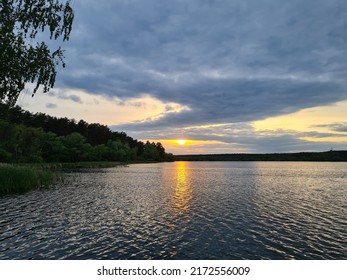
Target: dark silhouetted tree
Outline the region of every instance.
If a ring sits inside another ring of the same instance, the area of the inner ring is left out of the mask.
[[[22,109],[18,106],[11,106],[0,102],[0,161],[9,162],[30,162],[41,161],[52,162],[85,161],[132,161],[136,160],[163,161],[173,161],[173,155],[167,154],[161,143],[148,142],[145,144],[129,136],[124,132],[112,132],[109,127],[97,123],[89,124],[83,120],[77,121],[73,119],[53,117],[42,113],[31,113]]]
[[[151,144],[148,140],[144,146],[144,151],[143,155],[144,159],[149,160],[158,160],[159,158],[159,153],[157,149],[156,145],[153,141]]]
[[[14,106],[20,93],[24,88],[26,82],[36,83],[33,94],[38,90],[39,86],[43,85],[43,91],[47,92],[50,88],[54,86],[57,72],[56,68],[59,64],[65,67],[63,51],[60,47],[52,51],[45,42],[40,42],[36,39],[38,34],[48,31],[51,39],[55,40],[61,37],[64,41],[69,39],[74,17],[74,12],[70,5],[70,0],[64,1],[66,3],[61,3],[57,0],[1,0],[0,5],[0,102]]]

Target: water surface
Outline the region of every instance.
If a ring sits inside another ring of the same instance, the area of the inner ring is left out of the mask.
[[[259,162],[176,162],[174,163],[141,164],[76,173],[65,174],[63,181],[44,191],[35,191],[22,195],[0,198],[0,259],[347,259],[347,163]]]

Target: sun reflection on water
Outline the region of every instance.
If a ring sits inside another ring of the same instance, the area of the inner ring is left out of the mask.
[[[190,207],[190,203],[192,196],[191,188],[189,180],[189,168],[187,168],[188,163],[186,162],[177,162],[176,165],[176,185],[175,192],[173,196],[173,204],[175,212],[183,213],[188,211]]]

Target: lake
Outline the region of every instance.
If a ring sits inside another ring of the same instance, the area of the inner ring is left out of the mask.
[[[347,163],[287,162],[176,162],[172,163],[142,164],[64,174],[64,179],[47,190],[33,191],[26,194],[0,198],[0,259],[347,259]]]

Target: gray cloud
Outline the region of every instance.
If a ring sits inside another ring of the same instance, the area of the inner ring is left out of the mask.
[[[148,94],[165,102],[175,102],[191,108],[178,113],[168,112],[159,118],[113,128],[133,132],[138,135],[162,129],[182,129],[187,126],[203,124],[248,122],[282,114],[292,113],[301,109],[333,103],[347,99],[347,38],[346,34],[347,22],[347,2],[343,0],[302,0],[285,1],[269,0],[263,1],[187,0],[161,1],[154,0],[102,1],[75,1],[76,19],[70,42],[66,46],[67,68],[61,71],[57,85],[61,87],[85,89],[89,92],[123,100]],[[275,142],[306,146],[305,141],[285,135],[283,139],[272,136]],[[81,101],[70,96],[66,98],[77,102]],[[143,106],[139,103],[133,106]]]
[[[67,96],[67,99],[71,100],[76,103],[81,103],[79,104],[83,103],[80,97],[76,95],[71,95]]]
[[[248,121],[294,111],[304,108],[331,103],[346,99],[346,72],[347,38],[345,34],[347,19],[342,12],[347,10],[347,3],[343,1],[274,1],[179,1],[84,1],[75,3],[76,19],[71,42],[67,49],[68,70],[61,72],[60,85],[85,89],[94,93],[123,98],[136,97],[146,93],[166,102],[176,102],[190,107],[191,111],[176,115],[169,115],[162,122],[181,124]]]
[[[293,152],[314,150],[321,151],[329,150],[330,148],[337,149],[346,149],[345,143],[334,143],[328,140],[322,142],[322,139],[330,137],[346,137],[347,134],[335,133],[330,133],[314,131],[300,132],[292,130],[276,129],[278,130],[255,130],[250,123],[235,123],[229,124],[201,127],[158,129],[153,128],[149,129],[138,129],[138,127],[125,126],[114,127],[117,129],[123,130],[140,139],[151,139],[155,140],[168,139],[184,139],[204,141],[216,141],[221,143],[209,144],[207,148],[212,154],[216,148],[221,149],[225,152],[237,152],[240,150],[243,152]],[[308,138],[319,139],[319,142],[314,142],[305,139]]]
[[[343,89],[338,85],[332,83],[308,82],[300,82],[292,83],[286,80],[252,80],[241,79],[237,80],[229,80],[215,81],[205,80],[196,85],[185,88],[181,88],[181,98],[172,97],[172,101],[186,105],[192,110],[186,110],[179,113],[170,113],[158,119],[136,124],[139,128],[148,129],[152,127],[163,127],[205,124],[238,122],[243,121],[251,121],[281,114],[286,114],[291,113],[303,108],[307,108],[331,103],[342,98]],[[202,90],[198,95],[193,93],[198,87]]]
[[[347,133],[347,122],[343,122],[341,123],[334,123],[330,124],[320,125],[314,126],[317,127],[322,127],[331,129],[333,131],[339,132],[343,132]]]
[[[57,97],[59,99],[66,100],[70,100],[76,103],[83,104],[83,103],[80,97],[76,95],[72,94],[70,95],[66,95],[66,94],[62,92],[50,91],[49,94],[51,96]]]
[[[50,109],[54,109],[58,107],[58,105],[53,103],[47,103],[46,106],[46,108]]]

